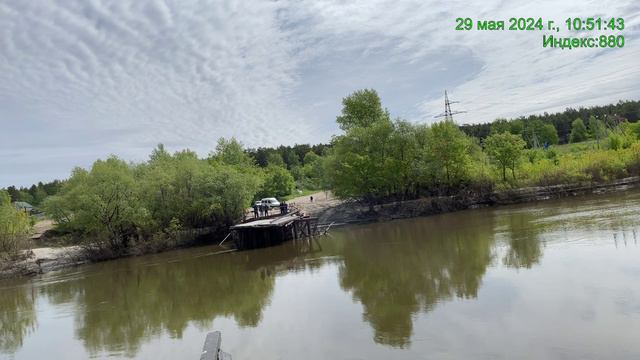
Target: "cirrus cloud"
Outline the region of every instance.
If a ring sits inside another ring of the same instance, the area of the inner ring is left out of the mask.
[[[54,0],[22,1],[0,0],[0,165],[0,187],[65,177],[74,165],[88,166],[95,159],[113,153],[130,160],[144,159],[154,145],[161,142],[173,149],[188,147],[204,155],[212,149],[217,138],[234,136],[250,147],[325,141],[338,131],[334,122],[343,96],[358,88],[375,87],[393,114],[415,121],[430,122],[441,110],[442,90],[449,89],[469,113],[455,118],[460,122],[488,121],[498,117],[559,110],[567,106],[591,105],[638,97],[638,56],[639,6],[631,1],[530,2],[518,1],[507,4],[501,1],[465,2],[358,0],[347,2],[335,0],[297,1],[146,0],[128,1],[88,0]],[[542,32],[510,32],[454,31],[454,18],[507,19],[513,16],[542,17],[560,22],[571,16],[625,16],[627,45],[622,49],[588,49],[566,50],[542,48]]]

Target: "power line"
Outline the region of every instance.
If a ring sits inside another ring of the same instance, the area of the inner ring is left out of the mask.
[[[456,114],[465,113],[468,111],[452,111],[451,108],[451,104],[455,103],[459,103],[459,101],[450,101],[448,97],[447,91],[446,89],[444,93],[445,95],[444,99],[445,109],[444,113],[435,116],[435,118],[444,117],[445,121],[449,121],[453,122],[453,115]]]

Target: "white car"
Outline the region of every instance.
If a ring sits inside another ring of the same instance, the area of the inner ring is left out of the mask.
[[[266,205],[270,208],[275,208],[280,206],[280,202],[275,198],[262,198],[260,202],[261,204]]]

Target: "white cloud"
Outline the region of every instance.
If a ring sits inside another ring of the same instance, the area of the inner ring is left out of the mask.
[[[175,134],[199,139],[201,133],[214,130],[210,136],[227,135],[248,130],[252,120],[283,122],[282,115],[288,115],[282,99],[284,92],[294,81],[295,60],[289,56],[289,44],[280,37],[277,24],[269,14],[274,12],[274,6],[267,3],[238,3],[234,5],[224,2],[188,5],[184,2],[170,6],[162,2],[135,1],[129,7],[123,2],[115,2],[109,6],[95,1],[61,2],[8,2],[3,4],[2,27],[6,31],[1,54],[2,97],[18,101],[26,99],[47,112],[43,115],[52,121],[89,121],[97,127],[130,127],[132,123],[143,126],[152,135]],[[228,120],[236,122],[229,128]],[[92,116],[79,120],[80,115]]]
[[[93,158],[115,153],[129,159],[143,159],[156,143],[162,142],[172,148],[190,147],[205,155],[220,136],[235,136],[249,146],[326,141],[336,129],[334,121],[342,97],[360,87],[376,87],[393,114],[424,122],[441,111],[442,91],[446,87],[469,113],[456,118],[460,122],[487,121],[500,116],[511,116],[638,97],[638,40],[639,8],[632,1],[546,2],[458,1],[293,1],[220,1],[167,1],[157,0],[121,1],[92,0],[24,1],[0,0],[0,165],[0,185],[20,184],[66,176],[73,165],[88,166]],[[542,49],[541,32],[463,32],[454,30],[456,16],[477,19],[506,19],[513,16],[539,16],[559,22],[570,16],[624,16],[627,23],[625,49]]]
[[[506,4],[501,1],[486,1],[471,3],[464,1],[443,2],[425,1],[350,1],[346,7],[342,1],[325,0],[302,3],[294,13],[303,18],[307,16],[315,19],[312,33],[328,42],[327,48],[336,48],[347,43],[365,52],[377,48],[386,48],[385,57],[401,58],[411,62],[435,62],[465,51],[483,65],[477,73],[468,73],[469,78],[461,82],[454,78],[444,86],[462,102],[459,106],[469,110],[468,114],[457,116],[460,122],[490,121],[496,117],[515,116],[536,112],[561,110],[568,106],[601,104],[622,99],[638,98],[640,91],[636,85],[640,79],[640,48],[633,43],[638,37],[640,22],[640,6],[632,1],[581,1],[577,2],[537,1],[513,1]],[[625,17],[626,29],[622,32],[603,31],[590,33],[533,31],[475,31],[475,20],[507,20],[512,17],[541,17],[562,26],[567,17]],[[626,37],[626,47],[622,49],[581,49],[563,50],[542,47],[542,34],[558,36],[574,36],[622,34]],[[414,118],[431,120],[432,116],[443,111],[442,88],[426,97],[419,105],[420,114]],[[456,17],[471,17],[474,21],[474,31],[454,31]],[[470,69],[456,68],[457,72],[464,73]],[[438,71],[430,71],[430,76],[437,76]],[[358,39],[370,40],[363,44]]]

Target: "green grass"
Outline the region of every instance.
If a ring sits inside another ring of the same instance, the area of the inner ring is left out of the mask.
[[[598,150],[598,146],[596,140],[589,140],[577,143],[573,143],[558,145],[554,145],[550,147],[555,150],[560,154],[570,153],[581,152],[589,150]],[[602,139],[600,142],[600,149],[606,148],[606,139]]]
[[[565,145],[565,153],[556,149],[557,154],[556,158],[543,158],[533,162],[524,162],[520,169],[520,185],[546,185],[565,184],[585,181],[604,182],[640,174],[640,143],[636,142],[627,148],[616,150],[606,149],[602,146],[599,150],[593,141],[589,144],[581,143]]]

